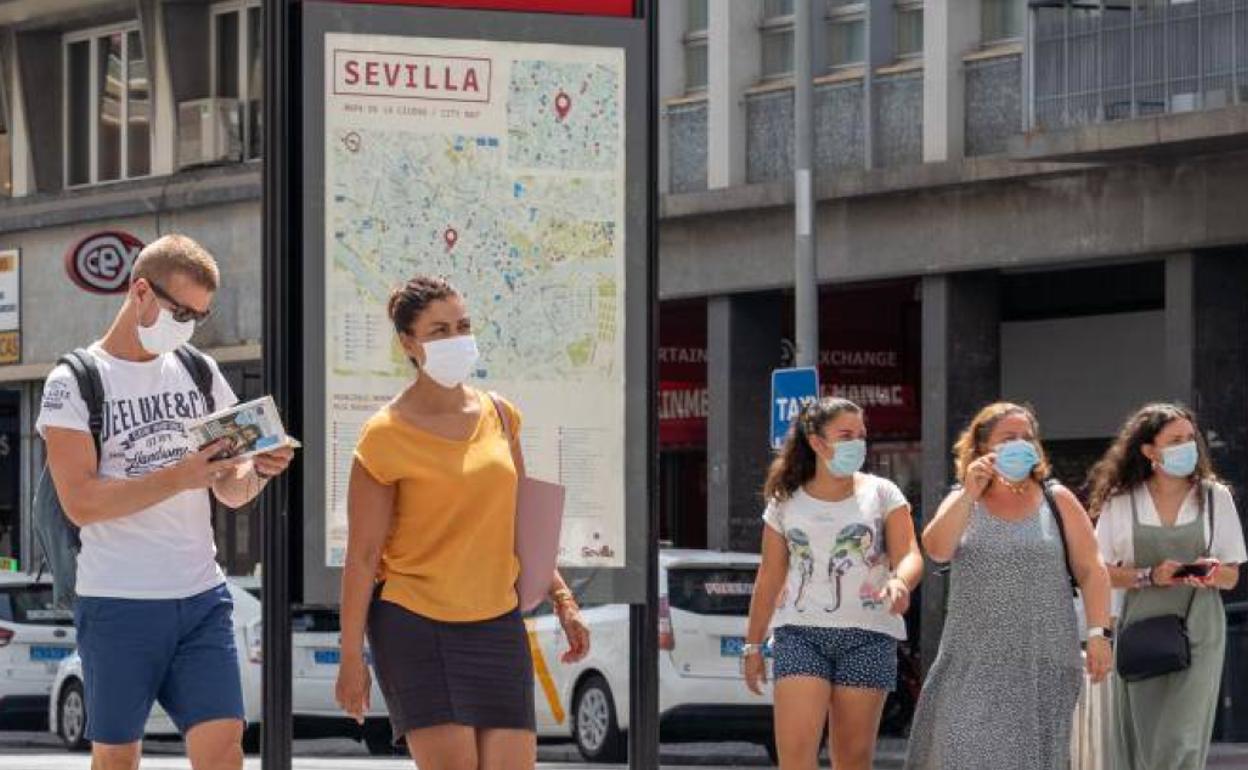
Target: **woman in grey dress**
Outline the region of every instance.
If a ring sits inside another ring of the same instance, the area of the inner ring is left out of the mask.
[[[949,494],[922,536],[929,555],[938,562],[952,562],[947,618],[938,655],[930,671],[916,711],[906,768],[919,770],[1066,770],[1073,715],[1081,684],[1080,650],[1070,582],[1072,573],[1082,590],[1089,625],[1087,667],[1094,682],[1103,679],[1111,666],[1109,581],[1088,515],[1071,492],[1055,485],[1051,490],[1059,511],[1049,509],[1043,485],[1050,471],[1039,442],[1037,420],[1028,408],[1003,402],[982,409],[957,443],[956,475],[962,486]],[[1069,551],[1069,574],[1066,553],[1055,519],[1060,515]]]

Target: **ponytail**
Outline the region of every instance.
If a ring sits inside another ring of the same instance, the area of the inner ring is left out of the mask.
[[[853,402],[842,398],[821,398],[802,408],[797,417],[793,420],[783,445],[771,463],[763,489],[764,499],[768,501],[786,501],[815,475],[819,459],[808,441],[811,436],[819,436],[826,425],[843,413],[862,414],[862,408]]]

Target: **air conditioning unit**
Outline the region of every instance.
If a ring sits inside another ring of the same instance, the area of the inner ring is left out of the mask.
[[[1201,100],[1201,94],[1194,92],[1176,93],[1171,95],[1171,99],[1170,112],[1175,113],[1193,112],[1202,109]]]
[[[240,100],[227,98],[208,98],[181,102],[178,106],[178,168],[227,162],[240,162],[243,158]]]

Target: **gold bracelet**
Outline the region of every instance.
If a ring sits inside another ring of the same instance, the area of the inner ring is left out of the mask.
[[[556,609],[560,609],[568,605],[576,606],[575,598],[572,592],[567,589],[559,589],[551,594],[551,599],[552,603]]]

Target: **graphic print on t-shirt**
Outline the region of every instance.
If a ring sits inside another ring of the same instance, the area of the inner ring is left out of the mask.
[[[869,474],[856,475],[853,494],[840,501],[819,500],[800,488],[786,499],[770,501],[764,514],[764,523],[785,540],[788,556],[788,573],[774,619],[775,627],[790,626],[867,629],[904,640],[905,626],[901,618],[891,613],[888,603],[879,596],[892,571],[885,538],[886,521],[892,513],[909,508],[903,492],[891,481]]]
[[[192,387],[188,390],[169,389],[135,398],[105,399],[101,442],[108,460],[122,468],[126,477],[137,478],[177,463],[193,450],[186,444],[185,422],[206,415],[206,402],[198,390]],[[41,408],[51,414],[67,409],[72,393],[66,382],[54,382],[45,392]]]
[[[843,581],[846,575],[857,566],[865,568],[865,573],[858,586],[858,597],[863,609],[876,609],[885,605],[877,592],[887,580],[889,572],[887,557],[880,546],[881,540],[878,536],[878,525],[870,526],[860,523],[854,523],[843,528],[837,536],[828,566],[828,579],[834,583],[835,605],[827,611],[834,612],[840,608],[844,599]]]
[[[800,572],[800,582],[794,602],[794,608],[799,612],[805,612],[805,597],[814,573],[814,557],[809,538],[805,532],[798,528],[792,528],[786,531],[786,538],[790,553],[790,558]],[[781,608],[787,603],[787,596],[782,596],[780,600]]]

